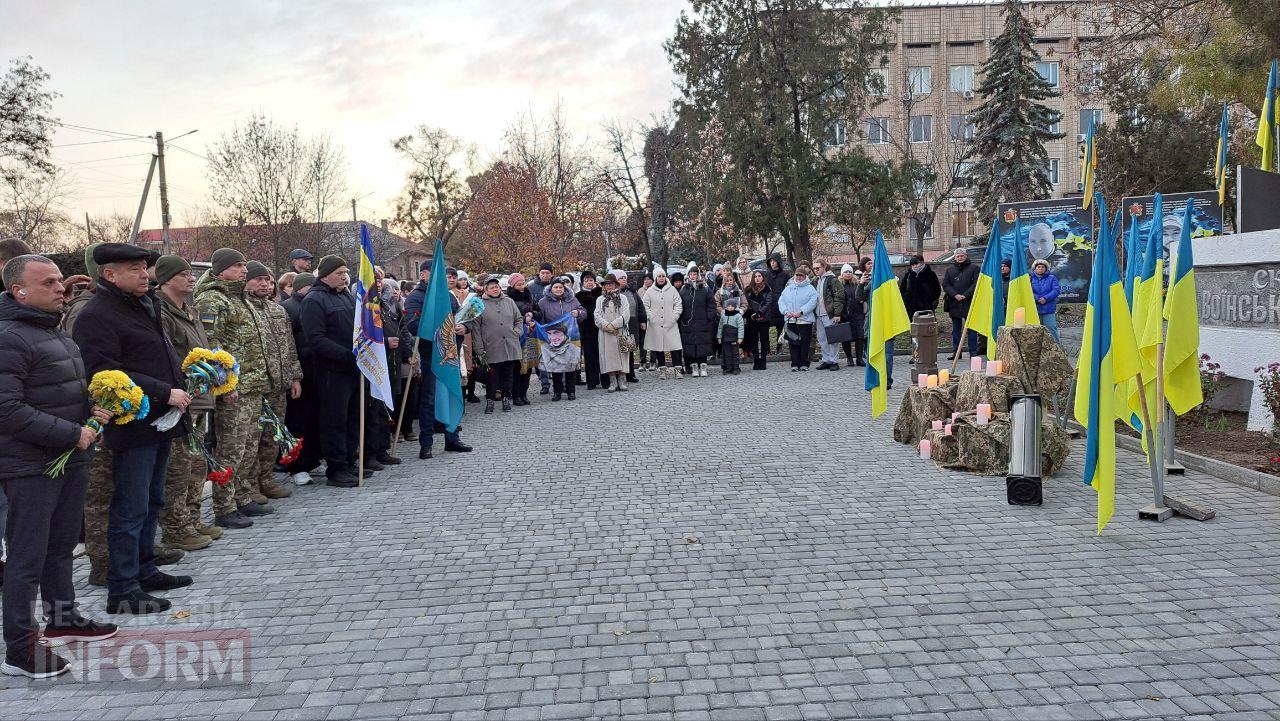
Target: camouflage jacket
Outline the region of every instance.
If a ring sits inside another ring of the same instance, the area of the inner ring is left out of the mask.
[[[266,347],[266,362],[272,382],[271,389],[274,393],[287,390],[291,381],[301,381],[303,375],[293,336],[291,321],[285,308],[274,300],[248,296],[248,301],[257,311],[264,321],[268,333]]]
[[[250,393],[266,393],[277,386],[278,381],[272,378],[267,361],[268,331],[266,322],[255,308],[249,304],[244,289],[245,281],[226,281],[218,279],[206,271],[197,284],[195,290],[196,308],[208,339],[213,346],[230,352],[240,365],[238,391]]]

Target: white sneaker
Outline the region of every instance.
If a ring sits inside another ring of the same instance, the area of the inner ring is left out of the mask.
[[[628,387],[625,382],[619,380],[616,385],[617,391],[629,391]]]
[[[297,473],[291,474],[290,478],[296,486],[305,486],[313,483],[313,477],[307,472],[303,471]]]
[[[704,378],[708,377],[707,364],[704,363],[699,365],[699,376]]]
[[[658,369],[658,380],[667,380],[669,377],[669,369],[664,366]]]

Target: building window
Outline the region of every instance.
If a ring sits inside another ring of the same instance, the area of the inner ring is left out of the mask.
[[[970,113],[968,114],[955,114],[951,115],[951,135],[953,139],[962,140],[970,140],[974,139],[976,132],[974,121],[974,114]]]
[[[842,146],[847,143],[847,128],[844,119],[836,119],[827,123],[825,131],[824,142],[827,147]]]
[[[952,92],[959,92],[961,93],[974,91],[974,65],[956,65],[951,67],[950,72],[950,88]]]
[[[1102,77],[1105,67],[1103,60],[1089,59],[1082,62],[1078,75],[1079,91],[1090,94],[1098,92],[1101,88]]]
[[[884,117],[867,119],[867,133],[866,135],[868,144],[885,144],[889,142],[889,138],[888,127],[889,119]]]
[[[909,119],[909,134],[910,142],[915,143],[924,143],[931,142],[932,138],[932,115],[922,115],[920,116],[914,116]]]
[[[952,225],[952,238],[956,241],[971,239],[976,233],[976,210],[953,210],[951,215]]]
[[[1104,121],[1103,111],[1100,109],[1084,108],[1079,111],[1079,134],[1083,136],[1087,134],[1091,126],[1101,126]]]
[[[1060,82],[1059,73],[1060,63],[1053,61],[1041,61],[1036,63],[1036,69],[1039,75],[1054,88],[1060,88],[1059,80]]]
[[[1051,111],[1053,114],[1052,119],[1044,128],[1047,133],[1058,134],[1061,132],[1061,114],[1055,111]]]
[[[1060,184],[1060,161],[1057,159],[1049,159],[1046,169],[1050,183],[1055,186]]]
[[[865,85],[867,94],[874,96],[884,96],[888,94],[888,71],[887,67],[869,69]]]
[[[973,162],[963,161],[956,164],[953,186],[957,189],[970,189],[974,187],[974,179],[972,178]]]
[[[932,68],[927,66],[914,66],[909,68],[908,75],[908,90],[911,95],[919,95],[930,94],[932,87]]]

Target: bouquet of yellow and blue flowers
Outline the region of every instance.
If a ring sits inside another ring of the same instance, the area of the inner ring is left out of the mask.
[[[110,413],[115,424],[123,425],[146,417],[150,411],[149,400],[141,388],[134,384],[127,374],[118,370],[104,370],[94,374],[89,385],[89,394],[94,404]],[[63,474],[67,463],[75,449],[73,448],[58,456],[46,469],[46,476],[57,477]],[[92,417],[85,421],[84,426],[98,432],[103,431],[103,425],[96,418]]]
[[[188,353],[181,366],[188,383],[188,392],[194,395],[201,395],[211,392],[216,396],[221,396],[234,391],[238,383],[239,364],[229,352],[196,347]]]

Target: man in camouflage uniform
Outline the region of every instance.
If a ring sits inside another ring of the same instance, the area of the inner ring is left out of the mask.
[[[275,511],[256,484],[256,461],[262,400],[273,383],[266,364],[267,330],[265,321],[249,303],[245,293],[247,263],[243,255],[234,249],[223,248],[213,252],[211,268],[199,280],[196,287],[196,306],[209,342],[233,355],[241,367],[237,390],[217,399],[215,417],[218,460],[233,469],[234,504],[237,509],[214,517],[217,525],[224,527],[245,523],[251,517],[265,516]]]
[[[86,554],[90,561],[89,584],[101,587],[105,587],[109,554],[107,540],[109,509],[114,490],[112,475],[112,453],[105,448],[96,447],[88,470],[84,518],[84,539]],[[99,268],[92,258],[93,251],[101,243],[94,243],[85,249],[86,274],[94,281],[69,300],[61,323],[68,336],[72,334],[75,321],[86,304],[95,294]],[[181,560],[183,554],[181,550],[157,544],[157,565],[169,565]]]
[[[165,501],[159,520],[165,544],[191,552],[204,548],[224,534],[221,527],[204,523],[200,514],[201,498],[208,470],[207,462],[199,451],[192,451],[190,435],[173,439],[167,471]],[[165,333],[179,358],[185,358],[193,348],[209,348],[209,343],[193,306],[187,300],[195,284],[195,276],[187,261],[176,255],[165,255],[156,262],[155,271],[161,305],[161,320]],[[215,402],[211,393],[193,396],[189,409],[194,427],[204,430],[211,423]],[[232,491],[225,486],[214,485],[215,514],[234,511]]]
[[[251,261],[248,265],[246,288],[248,300],[264,320],[268,335],[265,358],[271,385],[265,397],[277,417],[284,420],[287,396],[296,400],[301,394],[302,370],[293,337],[291,320],[283,306],[274,301],[276,287],[270,270],[262,263]],[[292,494],[286,487],[282,488],[275,483],[273,475],[280,453],[271,430],[264,427],[260,436],[257,452],[257,485],[266,496],[283,497]]]

